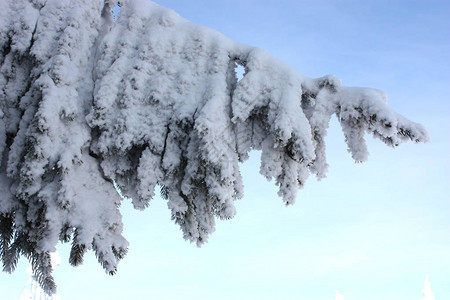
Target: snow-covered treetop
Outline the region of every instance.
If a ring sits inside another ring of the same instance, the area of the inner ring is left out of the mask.
[[[426,278],[424,285],[424,289],[422,291],[424,297],[420,300],[435,300],[435,298],[431,289],[431,284],[429,281],[429,276],[427,273]]]
[[[47,292],[52,293],[55,287],[51,274],[50,255],[58,241],[72,241],[71,264],[80,264],[86,250],[93,249],[106,272],[115,273],[118,262],[126,252],[128,244],[122,234],[123,225],[118,207],[122,200],[113,187],[114,181],[138,209],[146,209],[158,185],[172,212],[172,217],[180,226],[187,240],[202,244],[214,230],[215,217],[228,220],[235,215],[234,199],[244,196],[239,163],[246,160],[251,150],[262,150],[260,173],[269,179],[275,179],[280,195],[286,204],[294,203],[298,189],[302,187],[311,173],[320,178],[325,176],[327,168],[324,139],[331,116],[335,114],[341,124],[350,153],[357,163],[368,159],[364,138],[366,131],[393,148],[405,141],[423,142],[429,139],[423,127],[406,119],[390,109],[382,91],[372,89],[343,87],[336,77],[329,75],[315,79],[308,78],[263,50],[234,42],[213,30],[187,21],[172,11],[147,0],[121,1],[120,15],[115,23],[111,10],[117,1],[69,0],[21,0],[0,2],[0,154],[2,158],[0,169],[0,251],[5,271],[12,272],[21,253],[32,261],[35,276]],[[238,81],[236,73],[237,64],[245,68],[244,77]]]
[[[339,291],[336,291],[335,294],[335,300],[344,300],[344,296],[342,294],[341,295]]]

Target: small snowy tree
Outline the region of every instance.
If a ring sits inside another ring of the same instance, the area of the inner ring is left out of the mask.
[[[335,294],[335,300],[344,300],[344,296],[342,294],[341,295],[339,291],[336,291]]]
[[[33,277],[33,274],[31,266],[26,270],[32,277],[28,281],[26,287],[20,296],[20,300],[59,300],[62,298],[56,294],[50,295],[52,296],[47,295]],[[55,267],[59,265],[61,260],[57,252],[50,253],[51,257],[52,268],[55,269]]]
[[[429,281],[429,276],[427,273],[426,278],[424,285],[424,289],[422,291],[424,297],[420,300],[435,300],[433,293],[431,289],[431,284]]]
[[[0,2],[0,193],[0,254],[5,272],[13,271],[21,254],[31,260],[35,278],[49,294],[55,291],[49,252],[53,252],[58,241],[73,242],[69,262],[75,266],[81,263],[85,252],[92,249],[106,272],[112,274],[129,246],[122,234],[123,227],[119,210],[121,199],[114,189],[115,182],[138,209],[146,209],[157,185],[172,212],[172,218],[181,227],[185,239],[202,245],[214,230],[215,217],[227,220],[235,215],[234,200],[244,196],[239,164],[246,160],[251,150],[262,150],[260,173],[269,179],[274,178],[279,188],[279,194],[286,204],[294,203],[298,189],[302,187],[311,173],[322,179],[327,171],[324,139],[330,119],[334,113],[341,124],[350,153],[357,163],[369,158],[363,137],[367,131],[393,148],[404,141],[424,142],[429,139],[422,125],[411,122],[389,109],[383,92],[374,89],[342,87],[338,78],[329,75],[316,79],[310,79],[260,49],[233,42],[215,31],[186,21],[172,11],[147,0],[124,1],[117,22],[112,15],[113,2],[98,0],[18,0]],[[235,70],[238,64],[245,68],[244,77],[238,81]]]

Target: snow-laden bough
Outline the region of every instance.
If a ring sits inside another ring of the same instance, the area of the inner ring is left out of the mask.
[[[107,273],[114,274],[119,260],[126,254],[128,244],[122,233],[123,228],[119,206],[122,200],[114,188],[116,183],[126,197],[131,198],[135,209],[145,209],[158,186],[185,238],[201,245],[215,229],[215,218],[228,219],[235,215],[234,201],[244,196],[239,164],[247,159],[251,150],[262,151],[260,174],[277,182],[280,196],[286,204],[294,203],[298,189],[302,187],[311,173],[322,179],[327,171],[324,139],[332,115],[338,116],[351,156],[359,163],[369,158],[363,137],[367,131],[391,147],[404,141],[425,142],[429,138],[423,127],[402,117],[387,106],[385,94],[377,89],[342,87],[339,79],[330,75],[315,79],[308,78],[260,49],[237,43],[210,29],[188,22],[172,11],[147,0],[121,1],[121,10],[116,22],[112,14],[113,1],[71,0],[20,0],[2,2],[0,9],[0,193],[0,254],[5,272],[13,271],[21,254],[31,261],[36,279],[49,294],[55,291],[49,254],[59,241],[72,241],[70,263],[76,265],[82,262],[84,253],[92,249]],[[237,64],[246,69],[243,78],[238,80],[236,73]]]

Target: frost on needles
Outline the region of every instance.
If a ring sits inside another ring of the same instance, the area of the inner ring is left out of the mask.
[[[137,209],[146,209],[158,185],[172,213],[173,220],[181,227],[185,239],[202,245],[214,230],[215,217],[227,220],[235,215],[234,201],[244,195],[239,163],[247,160],[250,150],[262,150],[260,173],[268,179],[275,179],[281,197],[286,204],[294,203],[298,189],[302,187],[311,173],[320,178],[325,176],[327,168],[324,139],[331,116],[336,114],[344,132],[349,151],[357,163],[369,158],[363,135],[368,132],[393,148],[404,141],[424,142],[429,139],[423,127],[402,117],[387,106],[385,93],[375,89],[342,87],[338,78],[329,75],[316,79],[310,79],[260,49],[237,43],[210,29],[188,22],[172,11],[147,0],[121,1],[122,7],[116,22],[111,13],[114,2],[97,0],[20,0],[1,2],[0,13],[0,194],[0,255],[5,271],[12,273],[21,254],[31,260],[35,278],[49,294],[56,290],[51,273],[50,255],[59,241],[73,243],[69,263],[76,265],[82,263],[85,251],[93,250],[106,272],[114,274],[119,260],[126,254],[128,244],[122,233],[123,226],[119,207],[122,200],[115,190],[113,183],[117,184]],[[238,81],[235,70],[238,64],[245,68],[244,77]]]

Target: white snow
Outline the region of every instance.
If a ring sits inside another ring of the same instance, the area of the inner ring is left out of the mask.
[[[367,131],[392,147],[406,140],[425,142],[429,139],[423,127],[400,116],[387,106],[385,94],[377,89],[342,87],[339,79],[331,75],[315,79],[308,78],[263,50],[234,42],[213,30],[187,21],[171,10],[146,0],[123,1],[116,22],[111,12],[117,1],[108,1],[102,10],[102,1],[39,0],[30,2],[2,2],[0,8],[0,154],[2,158],[0,177],[0,222],[12,222],[16,237],[5,234],[3,243],[8,247],[25,238],[30,255],[39,261],[36,271],[43,278],[50,278],[49,258],[40,254],[54,250],[58,241],[73,238],[71,263],[78,264],[86,250],[93,249],[106,272],[114,273],[129,244],[122,235],[122,223],[119,207],[121,199],[113,187],[115,181],[125,196],[131,198],[136,209],[145,209],[154,194],[154,187],[161,186],[173,218],[180,226],[186,239],[201,245],[215,229],[215,218],[228,219],[235,215],[234,201],[244,195],[239,163],[246,160],[251,150],[262,150],[260,173],[279,186],[279,194],[287,205],[294,203],[298,189],[302,187],[311,173],[320,178],[325,176],[327,168],[324,139],[332,114],[338,115],[352,157],[359,162],[369,158],[363,137]],[[244,73],[238,81],[235,64],[243,65]],[[50,284],[44,288],[51,293],[54,287]]]
[[[435,300],[433,293],[431,289],[431,284],[429,281],[429,276],[427,273],[424,285],[424,289],[422,291],[424,297],[420,300]]]
[[[341,295],[339,291],[336,291],[335,294],[335,300],[344,300],[344,296],[342,294]]]

